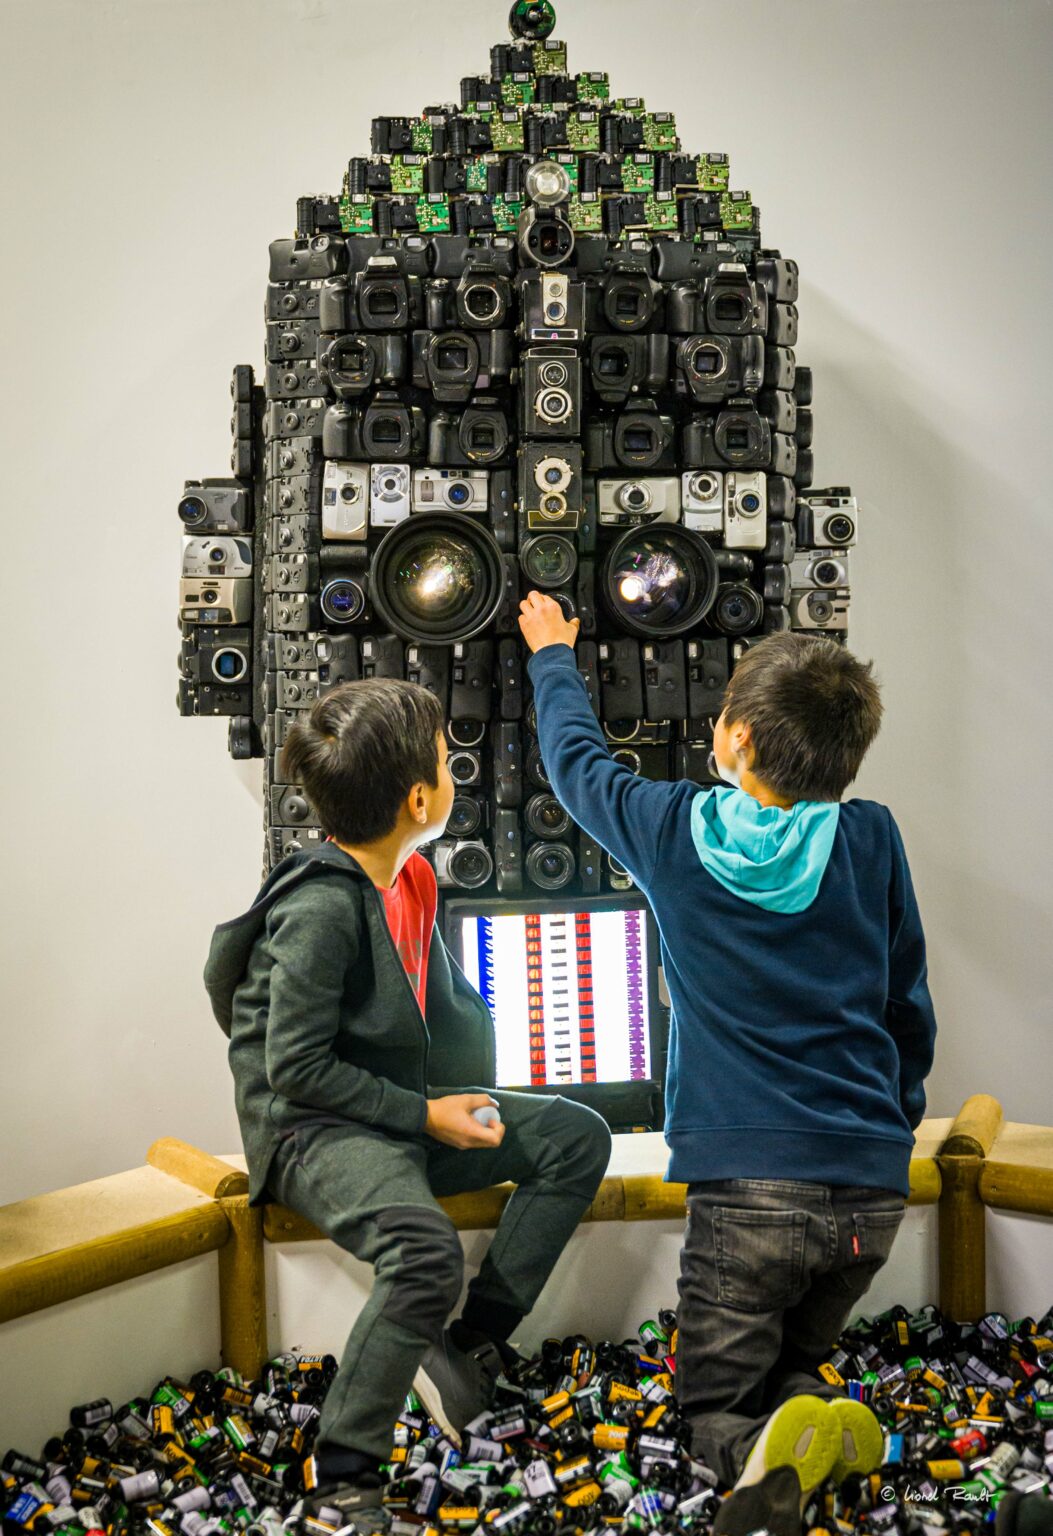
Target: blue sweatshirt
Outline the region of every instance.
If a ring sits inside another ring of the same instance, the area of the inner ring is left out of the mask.
[[[768,809],[738,789],[646,780],[612,759],[569,646],[553,644],[530,658],[541,753],[554,792],[575,821],[628,869],[650,906],[660,931],[662,961],[672,1008],[666,1093],[666,1139],[672,1153],[666,1179],[687,1182],[740,1177],[789,1179],[895,1189],[907,1194],[913,1132],[925,1113],[924,1080],[931,1066],[936,1026],[927,984],[924,938],[902,841],[887,807],[863,800]]]

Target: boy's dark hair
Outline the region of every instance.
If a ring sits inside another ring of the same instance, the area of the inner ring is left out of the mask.
[[[879,685],[872,675],[872,663],[863,663],[844,647],[826,638],[780,631],[748,649],[733,671],[725,696],[726,723],[748,722],[755,751],[754,774],[779,795],[792,800],[837,801],[855,777],[880,725],[883,710]]]
[[[394,828],[399,808],[416,782],[438,783],[437,733],[443,728],[443,710],[436,697],[418,684],[392,679],[369,679],[339,685],[319,699],[304,718],[291,728],[282,753],[281,769],[285,782],[301,785],[318,815],[325,832],[340,842],[356,845],[367,844],[384,836]]]

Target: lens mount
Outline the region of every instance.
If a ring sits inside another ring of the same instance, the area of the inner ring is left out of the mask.
[[[401,638],[424,643],[450,644],[476,636],[494,619],[503,599],[504,571],[500,549],[488,529],[469,517],[446,512],[416,514],[391,530],[380,543],[372,564],[373,603],[380,618]]]
[[[650,524],[627,530],[613,543],[602,565],[600,586],[605,603],[614,618],[629,632],[644,637],[680,635],[695,627],[707,615],[716,595],[720,576],[713,551],[701,536],[678,524]]]

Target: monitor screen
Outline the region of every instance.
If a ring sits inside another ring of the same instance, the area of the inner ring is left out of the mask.
[[[450,915],[456,949],[467,977],[486,1001],[495,1020],[497,1086],[509,1087],[642,1081],[652,1079],[651,916],[641,899],[622,907],[582,903],[560,910],[545,901],[535,910],[508,903],[487,912],[458,901]]]

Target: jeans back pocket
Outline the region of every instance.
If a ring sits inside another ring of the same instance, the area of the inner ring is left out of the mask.
[[[760,1313],[784,1309],[797,1301],[803,1288],[803,1268],[807,1213],[802,1210],[764,1211],[740,1207],[716,1206],[713,1210],[713,1228],[719,1302],[743,1311]]]

